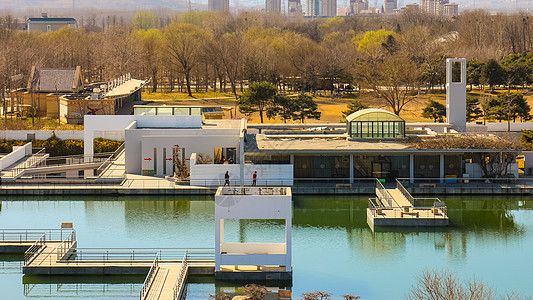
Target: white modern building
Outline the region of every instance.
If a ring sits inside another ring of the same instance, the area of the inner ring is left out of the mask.
[[[292,263],[291,259],[292,249],[292,197],[290,188],[282,187],[273,187],[263,188],[259,187],[241,188],[219,187],[215,196],[215,273],[225,272],[234,273],[241,266],[253,266],[252,272],[276,273],[281,274],[285,273],[289,277],[285,278],[281,277],[275,279],[285,279],[290,278],[292,271]],[[224,221],[229,219],[236,220],[251,219],[268,220],[275,219],[284,221],[285,229],[284,242],[278,243],[235,243],[226,242],[224,236]]]
[[[99,136],[116,136],[125,141],[125,169],[127,174],[132,174],[163,177],[182,172],[186,165],[185,175],[174,176],[194,186],[219,186],[225,184],[225,172],[229,173],[231,186],[253,186],[253,174],[257,172],[256,185],[261,186],[289,186],[300,184],[314,185],[324,183],[354,184],[358,178],[379,178],[389,181],[399,178],[409,178],[411,182],[418,178],[461,178],[466,173],[472,178],[495,175],[483,174],[479,163],[486,160],[487,155],[496,156],[505,152],[519,152],[518,150],[457,148],[449,149],[416,148],[407,141],[408,136],[435,137],[452,133],[466,132],[466,59],[447,59],[447,123],[407,123],[399,116],[381,109],[367,109],[356,112],[347,117],[346,123],[320,125],[298,124],[249,124],[244,120],[212,120],[203,118],[200,106],[151,106],[135,107],[135,115],[102,116],[85,115],[84,148],[89,161],[93,151],[93,138]],[[518,177],[517,163],[513,161],[502,175]],[[86,171],[85,177],[93,176]]]
[[[280,185],[292,185],[293,174],[291,165],[267,164],[245,164],[244,155],[245,134],[247,129],[245,120],[203,120],[200,106],[146,106],[134,108],[135,115],[117,115],[113,116],[97,115],[86,115],[84,130],[84,152],[88,161],[94,152],[93,145],[94,138],[98,136],[115,136],[125,141],[125,173],[162,177],[173,175],[176,171],[174,160],[178,159],[189,168],[191,184],[206,185],[222,185],[224,181],[224,175],[227,170],[231,177],[231,185],[251,184],[252,174],[258,172],[258,183],[271,184],[275,182]],[[202,162],[196,158],[201,155],[209,158],[207,162]],[[86,173],[86,178],[93,175]]]

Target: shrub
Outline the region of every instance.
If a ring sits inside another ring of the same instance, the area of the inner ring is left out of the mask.
[[[11,152],[13,146],[21,146],[31,141],[34,147],[41,148],[45,148],[46,153],[50,154],[50,156],[59,156],[78,155],[84,153],[84,140],[70,139],[63,140],[54,135],[46,140],[0,140],[0,153],[7,153]],[[123,143],[119,141],[100,138],[96,138],[94,144],[95,142],[94,153],[113,152]]]
[[[95,139],[94,140],[94,152],[96,153],[113,152],[117,150],[123,142],[120,141],[101,138],[97,138]]]

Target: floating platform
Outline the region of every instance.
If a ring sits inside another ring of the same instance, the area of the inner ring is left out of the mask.
[[[448,226],[449,222],[446,205],[437,198],[413,198],[400,182],[396,180],[396,187],[392,189],[386,189],[380,181],[376,179],[376,198],[370,198],[367,210],[367,222],[372,231],[376,226],[411,227],[435,227]]]

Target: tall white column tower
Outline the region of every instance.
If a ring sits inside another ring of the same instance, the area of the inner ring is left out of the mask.
[[[453,125],[459,131],[466,132],[466,59],[462,58],[457,58],[453,59],[449,58],[446,61],[446,118],[448,123]]]

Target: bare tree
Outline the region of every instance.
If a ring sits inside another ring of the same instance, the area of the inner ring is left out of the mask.
[[[192,97],[191,86],[191,71],[197,64],[201,57],[202,50],[205,45],[205,41],[209,39],[207,32],[201,28],[195,25],[182,23],[184,24],[171,23],[170,25],[166,27],[164,32],[166,40],[167,50],[174,64],[179,65],[185,77],[187,92],[191,98]]]
[[[402,112],[406,104],[413,101],[419,76],[419,71],[415,64],[407,58],[396,56],[387,56],[381,60],[360,61],[355,68],[355,77],[362,87],[368,89],[374,93],[378,98],[382,98],[393,112],[398,115]]]

